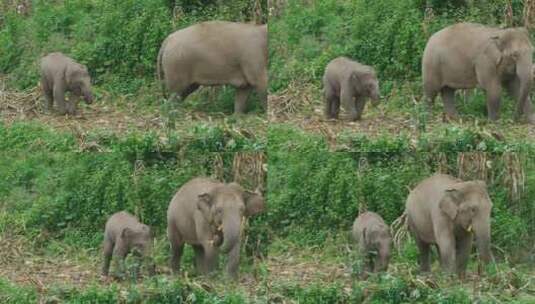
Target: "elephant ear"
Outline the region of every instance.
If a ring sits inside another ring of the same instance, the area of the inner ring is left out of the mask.
[[[365,73],[356,71],[351,72],[351,81],[354,85],[354,87],[358,93],[362,94],[366,92],[368,92],[368,86],[372,83],[373,79],[373,75],[369,73]]]
[[[365,244],[370,245],[374,245],[377,241],[379,238],[380,231],[375,227],[370,227],[372,228],[364,228],[363,231],[363,235],[365,243]]]
[[[132,229],[127,227],[123,229],[121,233],[121,238],[124,240],[130,240],[134,237],[135,233],[136,232]]]
[[[245,191],[244,192],[243,197],[244,195],[245,209],[245,215],[249,217],[263,212],[265,208],[265,202],[263,197],[259,189],[256,189],[255,192]]]
[[[209,218],[210,210],[213,204],[212,195],[209,193],[203,193],[198,195],[197,205],[197,209],[208,219]]]
[[[456,188],[450,188],[445,190],[445,193],[442,199],[439,203],[439,207],[451,220],[455,220],[458,212],[458,207],[462,200],[462,194],[460,190]]]

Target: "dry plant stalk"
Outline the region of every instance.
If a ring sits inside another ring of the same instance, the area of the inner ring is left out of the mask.
[[[265,179],[267,174],[266,157],[263,152],[241,152],[235,154],[232,167],[233,179],[236,182],[242,185],[246,185],[258,188],[262,191],[264,190]]]
[[[527,28],[527,29],[531,29],[533,27],[533,23],[535,23],[535,0],[524,0],[523,17],[523,26]]]
[[[259,0],[255,0],[253,8],[253,20],[255,24],[262,24],[263,18],[263,14],[262,10],[261,1]]]
[[[447,155],[443,152],[439,152],[437,156],[437,161],[436,159],[437,167],[437,172],[439,173],[446,174],[449,172]]]
[[[14,91],[8,91],[6,88],[6,84],[5,79],[0,78],[0,112],[3,116],[7,116],[7,118],[16,116],[20,116],[24,118],[38,116],[43,112],[42,105],[39,101],[41,93],[39,86],[36,86],[28,90],[20,92]]]
[[[310,87],[308,88],[295,82],[291,82],[284,90],[275,94],[269,94],[269,102],[268,113],[270,118],[274,118],[281,117],[286,118],[295,116],[294,114],[301,112],[304,106],[309,106],[313,103],[311,95],[303,92],[310,92]]]
[[[520,157],[517,153],[505,153],[502,157],[506,172],[504,179],[504,183],[509,190],[509,194],[511,202],[515,202],[520,199],[525,190],[525,174]]]
[[[268,5],[269,17],[276,17],[281,15],[286,6],[288,2],[288,0],[268,0]]]
[[[508,1],[505,8],[504,13],[504,23],[505,23],[507,27],[509,27],[513,26],[513,14],[512,1]]]
[[[474,180],[476,179],[486,181],[488,180],[488,170],[487,166],[488,156],[486,152],[463,152],[458,154],[457,161],[458,173],[458,177],[463,180]]]
[[[391,234],[393,238],[393,243],[396,248],[399,251],[397,252],[401,251],[402,246],[408,239],[409,235],[407,217],[407,213],[405,212],[395,220],[392,223],[390,227]]]
[[[215,179],[220,181],[224,180],[224,163],[222,158],[220,154],[216,153],[213,159],[213,174],[212,174]]]

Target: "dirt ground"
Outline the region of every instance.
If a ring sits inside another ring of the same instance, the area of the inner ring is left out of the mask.
[[[177,106],[174,119],[162,113],[166,113],[161,104],[149,104],[141,102],[132,95],[114,96],[102,91],[99,100],[91,105],[86,105],[82,100],[78,106],[78,113],[74,116],[51,113],[45,110],[41,89],[37,86],[29,90],[22,92],[8,89],[0,76],[0,120],[7,125],[22,121],[33,121],[63,131],[72,132],[77,135],[97,131],[112,132],[116,134],[123,134],[134,131],[141,132],[155,132],[161,135],[172,129],[182,133],[187,133],[200,124],[217,125],[233,133],[237,133],[248,138],[263,138],[267,130],[267,120],[256,114],[247,114],[237,117],[228,114],[215,112],[206,112],[190,109],[184,110]],[[169,123],[173,119],[174,127]]]

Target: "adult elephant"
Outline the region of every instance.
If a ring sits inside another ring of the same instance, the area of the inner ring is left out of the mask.
[[[266,92],[268,80],[267,67],[268,52],[267,47],[267,25],[259,25],[218,21],[210,21],[197,24],[174,32],[165,39],[160,49],[157,61],[158,77],[165,85],[169,91],[184,99],[201,86],[231,85],[236,88],[235,105],[235,113],[244,113],[247,105],[247,98],[253,88],[258,92],[263,103],[266,104]]]
[[[430,271],[430,245],[436,245],[438,249],[442,266],[445,270],[458,273],[460,277],[464,277],[472,246],[473,236],[475,235],[480,258],[485,264],[491,260],[490,239],[490,218],[492,203],[488,195],[485,183],[481,181],[462,181],[451,176],[442,174],[436,174],[419,183],[410,193],[406,202],[406,210],[409,229],[414,237],[420,252],[420,267],[422,272]]]
[[[167,216],[168,225],[167,230],[171,248],[171,268],[177,273],[180,269],[180,261],[185,243],[191,244],[195,252],[197,269],[201,274],[205,274],[213,270],[217,264],[219,250],[228,255],[227,270],[231,277],[236,278],[238,273],[240,246],[242,230],[245,218],[260,213],[264,210],[264,200],[259,191],[253,192],[246,191],[237,183],[225,184],[209,178],[194,178],[182,186],[173,198],[169,206]]]
[[[425,48],[422,63],[422,70],[424,93],[427,100],[431,106],[436,96],[440,91],[444,104],[445,112],[449,118],[456,119],[457,113],[454,102],[454,94],[456,89],[466,89],[480,87],[486,92],[488,116],[491,121],[499,119],[500,98],[502,85],[516,101],[516,113],[518,118],[523,116],[531,123],[535,123],[535,115],[532,110],[529,94],[532,82],[532,56],[533,50],[528,31],[524,28],[516,28],[500,29],[472,23],[460,23],[445,28],[432,35]]]

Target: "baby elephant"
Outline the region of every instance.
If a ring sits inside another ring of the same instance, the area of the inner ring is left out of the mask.
[[[377,214],[373,212],[364,212],[356,218],[353,225],[352,234],[354,239],[358,245],[358,247],[360,254],[365,260],[364,267],[363,278],[367,278],[367,272],[387,271],[390,255],[392,238],[389,230],[389,226],[385,224],[384,220]]]
[[[109,218],[105,226],[103,246],[104,260],[102,271],[103,276],[108,275],[112,255],[120,259],[120,263],[121,273],[124,273],[124,261],[127,255],[131,252],[138,256],[142,256],[148,265],[149,274],[154,276],[155,270],[155,266],[152,260],[153,238],[151,230],[147,225],[140,223],[136,217],[125,211],[121,211],[114,214]]]
[[[345,57],[338,57],[330,62],[327,66],[323,79],[325,99],[325,114],[327,119],[338,118],[340,106],[340,100],[344,107],[349,113],[351,121],[359,120],[365,107],[366,99],[369,98],[377,105],[380,98],[379,87],[377,77],[373,68],[351,60]]]
[[[87,69],[84,65],[80,64],[63,54],[58,52],[54,52],[49,54],[41,59],[41,85],[45,95],[47,110],[51,111],[53,106],[54,100],[57,104],[58,110],[61,115],[68,114],[74,115],[76,112],[76,108],[79,98],[83,96],[83,98],[88,105],[94,100],[91,91],[91,80]],[[65,92],[71,92],[69,103],[65,103]]]

